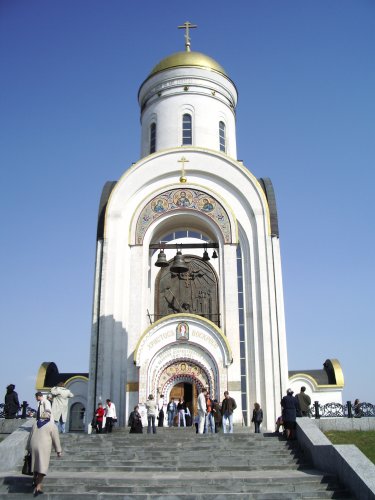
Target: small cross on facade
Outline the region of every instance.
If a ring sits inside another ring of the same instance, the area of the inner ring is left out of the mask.
[[[187,160],[184,156],[177,162],[182,163],[181,172],[180,182],[183,183],[185,183],[187,179],[186,180],[185,171],[185,163],[189,162],[189,160]]]
[[[190,287],[190,283],[194,278],[190,273],[189,271],[183,275],[183,279],[185,280],[185,287],[188,288]]]
[[[199,26],[191,24],[188,20],[187,22],[186,22],[182,25],[178,26],[178,29],[185,29],[185,48],[187,52],[191,51],[191,40],[189,34],[189,29],[197,28]]]

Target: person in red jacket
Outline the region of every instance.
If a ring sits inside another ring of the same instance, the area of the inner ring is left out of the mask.
[[[102,403],[99,403],[95,413],[96,424],[95,429],[96,427],[96,433],[102,433],[103,421],[103,419],[105,411],[102,405]]]

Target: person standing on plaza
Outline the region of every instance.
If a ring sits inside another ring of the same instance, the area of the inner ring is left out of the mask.
[[[151,432],[151,428],[152,426],[152,431],[155,435],[156,433],[156,427],[155,422],[158,410],[156,400],[155,402],[154,398],[152,394],[150,394],[145,404],[147,412],[148,425],[147,432],[149,435]]]
[[[222,419],[221,410],[219,402],[218,402],[216,398],[213,402],[212,411],[214,419],[215,427],[215,433],[217,433],[219,432],[219,428],[221,424]]]
[[[177,405],[178,423],[178,427],[180,427],[181,420],[182,418],[183,426],[184,427],[186,427],[186,421],[185,416],[186,408],[186,404],[183,399],[184,398],[179,398],[179,401]]]
[[[47,419],[46,414],[49,414],[49,419],[52,419],[52,409],[50,401],[39,391],[35,395],[38,405],[36,414],[36,418],[37,420],[41,418],[41,414],[45,415],[44,416],[44,419]]]
[[[204,433],[205,421],[207,412],[206,397],[207,389],[203,388],[200,393],[198,397],[198,415],[199,419],[198,426],[198,431],[199,435]]]
[[[254,403],[254,408],[253,412],[252,421],[254,423],[255,429],[255,433],[260,433],[260,426],[263,420],[263,412],[259,404],[260,403]]]
[[[301,414],[302,417],[308,417],[310,416],[310,412],[311,398],[305,393],[306,389],[306,387],[302,386],[300,390],[300,393],[296,396],[298,400]]]
[[[14,384],[9,384],[6,389],[6,394],[4,400],[4,417],[7,419],[15,419],[20,408],[17,391],[16,393]]]
[[[215,433],[215,425],[214,416],[212,411],[213,407],[213,402],[210,396],[209,392],[207,392],[206,395],[206,404],[207,412],[205,422],[205,433]]]
[[[105,417],[106,417],[105,430],[106,433],[111,433],[113,425],[117,420],[115,404],[109,399],[106,400]]]
[[[65,433],[65,424],[67,419],[68,409],[68,400],[74,396],[72,392],[64,386],[64,382],[59,382],[56,386],[51,389],[51,393],[53,397],[52,410],[53,418],[57,426],[60,433]]]
[[[101,402],[99,402],[98,405],[98,407],[95,412],[95,427],[96,433],[102,433],[103,424],[103,420],[105,413],[105,411],[103,407]]]
[[[174,400],[174,399],[171,398],[167,406],[168,423],[168,427],[172,427],[173,425],[174,418],[176,414],[177,410],[177,406]]]
[[[286,395],[281,399],[282,415],[283,425],[285,430],[286,436],[288,440],[292,440],[295,438],[296,420],[297,414],[299,410],[299,403],[297,398],[293,396],[293,390],[289,388]]]
[[[139,412],[139,407],[137,404],[134,408],[134,411],[131,412],[129,417],[128,424],[130,427],[130,433],[143,433],[143,429],[142,420],[141,416]]]
[[[225,391],[221,409],[222,417],[223,432],[226,433],[233,433],[233,412],[237,407],[235,400],[229,396],[229,392]]]
[[[164,395],[161,395],[159,399],[158,406],[158,412],[159,410],[158,417],[158,427],[163,427],[164,425]]]
[[[361,406],[361,404],[359,399],[355,399],[353,406],[354,413],[354,417],[357,418],[363,417],[362,416],[362,412],[360,404]]]
[[[37,418],[31,430],[26,447],[27,451],[31,452],[31,469],[33,473],[34,496],[38,496],[43,493],[42,488],[42,483],[44,478],[48,471],[52,446],[53,444],[59,458],[62,452],[58,431],[56,426],[51,418],[51,406],[49,401],[45,398],[41,392],[37,392],[35,396],[38,403]]]

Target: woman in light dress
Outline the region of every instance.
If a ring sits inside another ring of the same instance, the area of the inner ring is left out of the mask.
[[[33,479],[34,493],[35,497],[43,493],[42,488],[42,483],[44,478],[48,472],[49,465],[52,446],[53,445],[58,457],[61,457],[62,451],[58,431],[56,426],[51,418],[51,403],[45,398],[41,392],[37,392],[35,396],[38,402],[37,419],[33,426],[28,439],[27,450],[31,452],[32,460],[31,466],[33,473],[34,481]]]
[[[158,410],[157,404],[152,394],[150,394],[145,404],[147,411],[148,424],[147,433],[150,434],[151,432],[151,428],[154,434],[156,434],[156,427],[155,422]]]

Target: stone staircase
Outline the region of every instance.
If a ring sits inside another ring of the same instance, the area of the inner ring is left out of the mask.
[[[297,443],[287,442],[278,436],[249,433],[249,429],[239,429],[235,434],[197,435],[194,428],[178,429],[159,428],[156,435],[130,435],[127,430],[118,430],[108,435],[67,434],[62,436],[63,457],[58,459],[54,453],[51,458],[50,471],[44,482],[44,498],[53,500],[88,499],[159,499],[203,499],[207,500],[228,498],[268,500],[297,499],[354,498],[348,491],[340,486],[334,477],[312,469],[298,449]],[[0,485],[0,498],[22,499],[31,497],[31,478],[16,474],[5,477]]]

